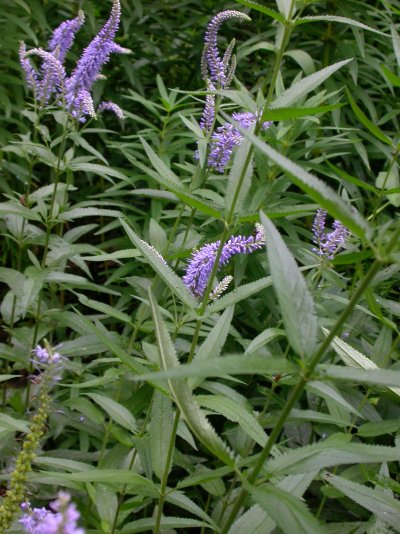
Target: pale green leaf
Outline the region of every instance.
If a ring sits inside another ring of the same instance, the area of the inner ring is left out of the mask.
[[[149,427],[150,447],[151,462],[152,468],[157,477],[161,480],[167,467],[168,467],[168,473],[171,471],[172,465],[167,465],[167,461],[171,436],[172,436],[174,421],[174,414],[170,398],[166,395],[159,391],[155,390],[153,394]]]
[[[133,433],[137,433],[137,426],[136,421],[134,417],[128,409],[119,403],[108,397],[95,393],[87,393],[88,396],[102,408],[108,415],[111,419]]]
[[[317,344],[317,332],[318,326],[313,299],[308,289],[304,278],[292,255],[274,225],[262,212],[261,219],[266,232],[267,250],[273,283],[278,299],[289,341],[294,350],[304,358],[309,358],[315,351]]]

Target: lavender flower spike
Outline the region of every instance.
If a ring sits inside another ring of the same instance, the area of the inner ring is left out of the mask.
[[[207,29],[205,37],[206,49],[206,56],[210,73],[210,80],[216,85],[222,88],[227,87],[227,81],[230,76],[230,70],[229,61],[222,59],[219,54],[217,42],[218,32],[223,22],[230,19],[247,20],[251,20],[246,14],[233,10],[227,10],[222,12],[221,12],[211,19]]]
[[[82,90],[89,91],[99,74],[102,67],[108,60],[110,55],[115,49],[114,39],[119,26],[121,9],[119,0],[114,0],[112,10],[109,18],[101,30],[84,51],[77,63],[76,67],[66,83],[66,98],[69,108],[73,111],[75,107],[75,100],[78,94]]]
[[[85,19],[84,13],[80,10],[77,17],[71,20],[64,21],[54,31],[48,43],[48,50],[54,54],[60,62],[63,62],[69,49],[71,48],[76,33],[84,23]]]
[[[25,43],[22,41],[20,42],[19,53],[20,63],[25,73],[27,83],[28,87],[32,88],[33,90],[37,90],[37,84],[39,80],[37,71],[33,68],[29,60],[26,56],[27,52]]]
[[[101,102],[97,109],[98,114],[99,113],[106,110],[111,111],[121,120],[125,118],[122,109],[116,104],[110,101],[106,102],[107,101],[102,101],[104,102]]]
[[[215,261],[216,256],[220,246],[220,240],[213,243],[205,245],[199,250],[195,250],[187,267],[186,272],[183,278],[184,283],[194,296],[201,297],[205,292]],[[265,234],[262,226],[257,224],[255,236],[251,236],[247,238],[243,236],[233,236],[227,241],[223,247],[218,266],[218,270],[224,265],[228,263],[231,257],[236,254],[247,254],[259,249],[265,244]]]
[[[236,127],[229,123],[226,123],[214,132],[211,138],[209,155],[207,163],[209,167],[213,168],[219,172],[223,173],[227,164],[228,164],[235,146],[239,146],[244,138]],[[255,123],[257,119],[255,115],[249,112],[242,112],[240,113],[233,113],[232,117],[242,128],[247,129]],[[269,122],[264,122],[261,128],[266,129],[273,123]]]
[[[25,529],[26,534],[84,534],[84,530],[76,524],[81,515],[77,510],[75,504],[70,502],[72,497],[67,493],[60,491],[57,499],[50,504],[51,510],[47,510],[44,508],[31,508],[29,503],[24,503],[21,507],[25,513],[19,522]]]
[[[35,55],[39,56],[43,61],[41,69],[43,73],[43,78],[37,84],[37,97],[42,103],[46,103],[50,95],[54,90],[62,94],[64,93],[66,76],[65,68],[59,59],[50,52],[48,52],[40,48],[34,48],[27,52],[25,56]]]
[[[212,129],[214,124],[215,114],[215,94],[208,94],[206,97],[206,101],[203,113],[201,118],[200,123],[201,128],[206,132],[204,133],[209,133]],[[215,91],[215,87],[209,79],[207,82],[207,91]]]
[[[335,254],[344,246],[346,241],[349,236],[349,232],[345,226],[336,219],[333,223],[333,231],[326,233],[325,228],[325,223],[327,214],[326,210],[318,209],[312,226],[313,235],[313,242],[319,247],[312,250],[317,253],[324,259],[332,260]]]

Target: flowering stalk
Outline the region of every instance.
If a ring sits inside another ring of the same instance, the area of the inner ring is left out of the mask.
[[[38,399],[38,411],[32,418],[29,431],[23,442],[22,448],[17,458],[15,468],[11,475],[9,488],[0,507],[0,534],[6,531],[10,526],[13,519],[25,497],[27,477],[32,468],[32,463],[35,457],[35,451],[39,446],[40,440],[44,434],[46,422],[49,410],[49,399],[46,384],[43,382]]]
[[[217,253],[221,245],[221,240],[205,245],[199,250],[195,250],[190,261],[189,261],[183,281],[188,289],[194,296],[201,297],[203,296],[207,287],[216,259]],[[246,254],[260,249],[265,243],[265,236],[263,226],[257,223],[255,236],[251,236],[247,238],[243,236],[231,236],[227,242],[223,246],[218,262],[218,270],[223,266],[228,263],[232,256],[238,254]]]
[[[318,209],[312,226],[313,233],[313,242],[319,247],[312,250],[320,256],[322,260],[332,260],[338,251],[345,246],[346,241],[349,236],[349,231],[340,221],[336,220],[333,223],[333,231],[326,233],[325,230],[325,223],[327,214],[326,210]]]

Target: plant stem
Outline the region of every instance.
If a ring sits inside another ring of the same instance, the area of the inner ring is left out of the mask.
[[[284,407],[278,420],[271,433],[266,445],[261,453],[257,462],[247,479],[249,484],[254,484],[263,466],[278,438],[293,408],[299,399],[307,383],[312,377],[317,365],[320,361],[330,346],[333,339],[348,319],[354,308],[385,261],[396,245],[400,236],[400,227],[394,233],[388,245],[384,259],[378,256],[373,263],[351,299],[334,326],[309,362],[306,366],[302,376],[291,393]],[[247,489],[243,489],[238,497],[230,515],[226,523],[221,531],[221,534],[226,534],[236,518],[248,493]]]

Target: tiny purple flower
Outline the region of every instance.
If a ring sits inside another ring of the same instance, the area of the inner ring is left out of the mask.
[[[21,40],[19,50],[19,55],[20,63],[25,73],[26,80],[28,87],[36,91],[37,89],[37,85],[39,80],[38,73],[32,66],[31,62],[26,57],[27,52],[25,43]]]
[[[186,269],[186,273],[183,277],[183,282],[194,296],[201,297],[205,292],[215,261],[216,256],[220,246],[220,240],[213,243],[204,245],[201,249],[194,251]],[[247,238],[243,236],[231,236],[223,247],[218,265],[218,269],[227,264],[233,255],[250,253],[261,248],[265,243],[265,234],[262,226],[257,223],[255,236],[251,236]]]
[[[45,366],[59,363],[62,357],[58,352],[56,352],[51,348],[47,348],[37,345],[33,351],[34,357],[32,361],[38,365]]]
[[[209,133],[212,129],[214,124],[215,114],[215,95],[211,93],[206,95],[206,101],[204,109],[200,123],[201,128],[206,132],[204,133]],[[215,91],[215,87],[209,79],[207,85],[207,91]]]

